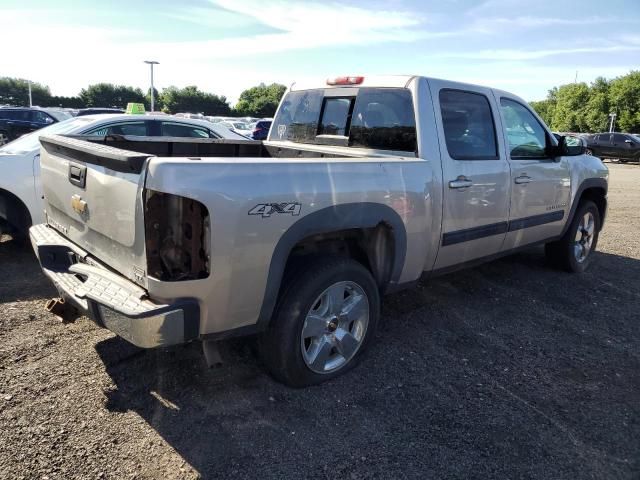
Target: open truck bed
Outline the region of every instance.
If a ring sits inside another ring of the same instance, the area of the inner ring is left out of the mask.
[[[342,214],[339,208],[332,209],[335,220],[346,226],[370,222],[372,229],[380,219],[370,215],[381,207],[366,208],[368,199],[391,204],[390,192],[406,188],[402,171],[416,166],[415,158],[408,159],[380,153],[365,157],[361,151],[333,146],[205,139],[154,137],[85,137],[51,136],[42,138],[41,165],[47,224],[32,228],[31,238],[45,272],[55,283],[62,298],[134,344],[146,347],[171,344],[254,325],[271,314],[287,259],[279,258],[284,251],[283,232],[306,214],[341,203],[359,204],[357,213]],[[329,220],[308,218],[299,234],[311,234]],[[387,206],[400,233],[402,220]],[[239,293],[244,290],[260,293],[249,298]],[[424,182],[415,189],[422,193]]]

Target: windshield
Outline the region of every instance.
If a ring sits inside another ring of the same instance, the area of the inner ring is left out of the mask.
[[[85,117],[72,118],[58,123],[56,123],[21,137],[7,144],[0,148],[0,153],[11,154],[22,154],[36,151],[40,148],[39,137],[43,135],[60,134],[71,133],[78,128],[91,121]]]
[[[59,122],[69,119],[73,117],[70,113],[62,110],[45,110],[47,113],[53,117]]]
[[[235,128],[239,130],[248,130],[249,128],[249,126],[247,124],[239,122],[234,122],[236,123],[233,123],[234,128]]]

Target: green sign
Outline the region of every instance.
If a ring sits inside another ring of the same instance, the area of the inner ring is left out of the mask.
[[[140,103],[128,103],[126,110],[127,115],[128,114],[143,114],[145,113],[145,109],[144,104]]]

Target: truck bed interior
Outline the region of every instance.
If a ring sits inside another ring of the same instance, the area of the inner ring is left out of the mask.
[[[170,137],[142,137],[117,135],[101,136],[71,135],[65,137],[137,152],[162,157],[244,157],[289,158],[314,158],[351,156],[356,157],[361,156],[355,153],[350,155],[346,152],[332,153],[325,147],[314,145],[307,148],[272,146],[256,140],[240,140]]]

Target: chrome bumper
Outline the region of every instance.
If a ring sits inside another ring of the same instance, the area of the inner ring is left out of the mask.
[[[125,278],[109,270],[90,257],[87,252],[68,240],[52,228],[45,224],[30,227],[30,239],[43,271],[46,276],[52,280],[62,298],[92,318],[95,322],[135,345],[144,348],[150,348],[180,344],[198,338],[199,330],[199,305],[194,299],[181,299],[170,304],[160,304],[152,302],[144,289]]]

